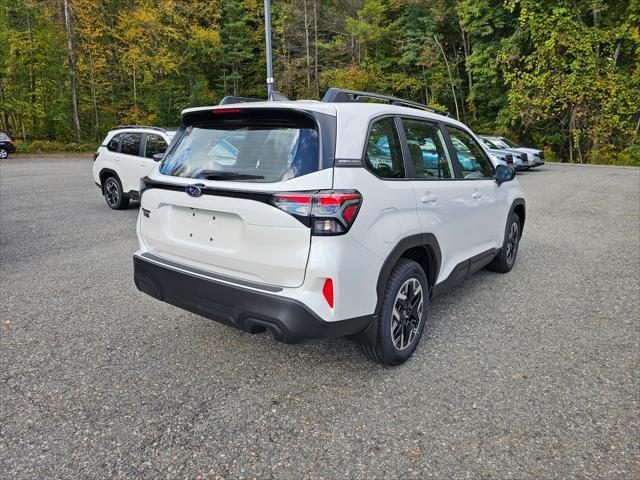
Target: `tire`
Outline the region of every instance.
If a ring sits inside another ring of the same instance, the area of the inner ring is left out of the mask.
[[[515,212],[512,212],[508,220],[504,241],[500,252],[486,268],[493,271],[501,273],[506,273],[512,270],[516,262],[521,234],[521,225],[519,217]]]
[[[121,183],[117,177],[113,176],[110,176],[105,179],[103,187],[103,193],[107,204],[111,209],[118,210],[127,209],[130,199],[124,196]]]
[[[9,154],[7,150],[3,148],[0,148],[0,159],[4,159],[8,158]]]
[[[421,266],[414,261],[406,259],[400,259],[390,274],[383,297],[378,318],[377,332],[375,344],[364,344],[363,348],[365,355],[373,361],[389,366],[398,366],[410,358],[420,340],[426,322],[429,299],[429,288],[427,278]],[[412,300],[410,296],[412,291],[416,303],[413,309],[409,309],[409,304]],[[416,290],[421,297],[417,300]]]

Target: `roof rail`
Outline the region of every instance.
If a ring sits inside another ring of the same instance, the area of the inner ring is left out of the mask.
[[[161,127],[152,126],[136,125],[120,125],[116,127],[115,126],[114,130],[127,129],[140,129],[142,128],[155,130],[163,132],[166,132],[166,129]]]
[[[321,102],[334,103],[360,102],[361,99],[368,98],[386,101],[392,105],[402,106],[429,111],[440,115],[449,116],[449,112],[424,104],[391,96],[367,92],[346,89],[334,88],[329,88],[323,97]]]

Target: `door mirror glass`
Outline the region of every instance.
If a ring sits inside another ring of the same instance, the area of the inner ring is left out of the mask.
[[[152,155],[152,157],[153,161],[158,162],[160,162],[164,157],[164,152],[160,153],[157,153]]]
[[[516,173],[514,169],[505,165],[498,165],[496,168],[495,179],[499,186],[503,183],[510,181],[514,179]]]

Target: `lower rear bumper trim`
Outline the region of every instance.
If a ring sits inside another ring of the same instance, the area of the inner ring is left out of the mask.
[[[270,331],[276,340],[285,343],[298,343],[306,340],[354,335],[364,331],[372,320],[374,314],[333,322],[326,322],[305,305],[297,300],[224,283],[179,271],[136,255],[134,259],[134,283],[139,290],[157,299],[191,312],[250,333]]]

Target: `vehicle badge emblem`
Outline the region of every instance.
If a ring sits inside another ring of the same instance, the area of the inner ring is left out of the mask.
[[[195,185],[189,185],[185,190],[187,194],[193,197],[197,197],[201,196],[202,193],[201,188]]]

